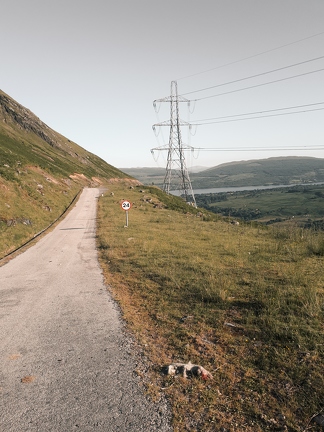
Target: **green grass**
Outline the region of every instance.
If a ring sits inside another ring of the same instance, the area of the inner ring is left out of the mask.
[[[114,197],[107,193],[99,202],[98,227],[98,245],[102,264],[107,280],[121,305],[126,320],[152,362],[150,391],[167,395],[172,403],[175,431],[213,431],[222,429],[251,431],[281,430],[300,431],[306,428],[311,417],[323,408],[324,388],[323,370],[324,362],[324,315],[323,234],[294,228],[284,230],[246,225],[235,226],[186,206],[176,197],[166,196],[153,188],[145,188],[144,192],[113,186]],[[166,363],[190,360],[207,368],[215,376],[212,381],[173,379],[161,375],[160,368]],[[129,227],[124,229],[125,215],[119,206],[119,199],[130,199],[134,204],[129,213]]]
[[[15,177],[15,181],[10,181],[2,176],[0,179],[0,258],[14,250],[32,238],[38,233],[47,227],[64,212],[81,188],[81,185],[74,182],[67,183],[56,181],[54,177],[48,178],[49,174],[43,171],[39,168],[34,167],[27,169],[22,169],[20,174],[14,173]]]

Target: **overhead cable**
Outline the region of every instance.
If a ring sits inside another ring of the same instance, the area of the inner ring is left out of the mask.
[[[291,115],[295,114],[311,112],[324,110],[324,108],[316,108],[314,109],[297,111],[284,113],[272,114],[262,116],[258,116],[235,119],[221,120],[211,122],[197,123],[191,123],[191,125],[197,126],[213,124],[233,122],[250,120],[264,118],[280,116]]]
[[[255,151],[259,152],[260,151],[282,151],[299,150],[297,151],[311,150],[315,151],[324,149],[324,145],[316,145],[312,146],[295,146],[273,147],[251,147],[221,148],[210,148],[194,147],[193,150],[204,151],[238,151],[247,151],[251,152]]]
[[[324,145],[318,145],[304,146],[306,145],[300,146],[296,145],[296,146],[272,147],[273,146],[267,147],[232,147],[234,148],[224,147],[220,148],[196,147],[184,148],[184,150],[197,151],[223,151],[221,152],[228,151],[247,151],[251,152],[256,151],[288,151],[295,150],[302,151],[307,150],[318,151],[324,149]],[[162,151],[166,151],[169,149],[166,147],[158,147],[160,148],[155,148],[151,150],[151,152],[157,150]]]
[[[324,56],[320,56],[320,57],[315,58],[304,61],[290,65],[275,69],[257,74],[246,77],[239,79],[216,85],[197,90],[191,91],[192,92],[182,93],[181,96],[182,96],[199,92],[204,91],[223,86],[235,83],[254,78],[262,76],[283,70],[294,67],[311,62],[319,60],[324,58]]]
[[[194,101],[198,101],[210,98],[216,97],[233,93],[246,90],[263,86],[287,80],[292,79],[299,77],[304,76],[315,73],[320,72],[324,70],[324,67],[320,69],[316,70],[288,77],[275,80],[268,82],[255,85],[243,88],[221,93],[215,95],[207,96],[195,99],[194,100]]]
[[[302,108],[320,105],[324,105],[324,102],[319,102],[315,103],[301,105],[297,105],[288,107],[276,108],[278,109],[265,110],[253,112],[239,114],[231,115],[224,116],[197,120],[193,121],[193,123],[204,122],[212,120],[218,120],[245,116],[250,115],[261,114],[279,111],[285,111],[283,110]]]
[[[254,58],[264,54],[278,50],[301,42],[321,35],[324,34],[324,32],[321,32],[295,41],[264,51],[244,58],[224,64],[213,68],[196,73],[185,76],[177,79],[178,81],[184,79],[206,73],[235,64],[239,63],[240,62]]]

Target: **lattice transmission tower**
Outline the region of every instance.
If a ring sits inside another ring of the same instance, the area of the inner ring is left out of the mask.
[[[181,134],[181,126],[190,126],[190,124],[179,119],[179,102],[185,102],[189,104],[190,100],[178,95],[177,82],[172,80],[171,85],[171,95],[165,98],[154,100],[154,107],[156,108],[156,102],[170,102],[170,121],[167,121],[153,125],[155,131],[155,127],[166,126],[170,126],[169,141],[168,146],[157,147],[151,150],[152,154],[156,150],[168,150],[166,170],[163,185],[163,190],[168,194],[172,191],[179,191],[181,196],[184,196],[187,203],[196,207],[196,202],[186,164],[184,150],[192,150],[192,147],[183,144]]]

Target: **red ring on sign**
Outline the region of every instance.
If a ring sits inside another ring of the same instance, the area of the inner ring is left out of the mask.
[[[131,202],[127,200],[123,200],[120,205],[121,205],[121,207],[124,211],[128,211],[132,206]]]

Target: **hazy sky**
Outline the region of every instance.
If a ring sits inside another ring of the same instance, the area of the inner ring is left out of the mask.
[[[199,120],[296,107],[293,112],[324,108],[324,71],[313,72],[324,68],[324,59],[309,61],[324,55],[324,0],[318,0],[87,0],[2,0],[0,30],[1,51],[0,64],[0,88],[34,113],[50,127],[117,167],[165,166],[166,151],[155,152],[156,163],[149,149],[168,143],[169,127],[163,127],[157,138],[152,131],[152,124],[170,119],[170,105],[163,103],[157,116],[153,108],[153,100],[169,96],[171,80],[177,80],[179,93],[190,99],[197,99],[194,112],[189,114],[186,104],[180,104],[180,115],[183,120],[194,123]],[[194,147],[226,149],[221,151],[196,151],[187,155],[187,165],[213,166],[229,161],[291,155],[324,157],[324,110],[303,113],[204,125],[198,127],[194,136],[188,135],[188,128],[182,128],[183,142]],[[306,63],[249,79],[241,79],[301,63]],[[292,110],[270,111],[262,115],[285,114]],[[215,87],[206,91],[186,94],[207,87]],[[259,84],[279,80],[278,82],[261,86]],[[306,146],[309,150],[291,149]],[[308,73],[292,79],[282,79]],[[244,117],[254,117],[262,114],[252,114]],[[236,80],[242,80],[235,83],[221,85]],[[221,93],[229,94],[208,98]],[[234,91],[253,86],[251,89]]]

